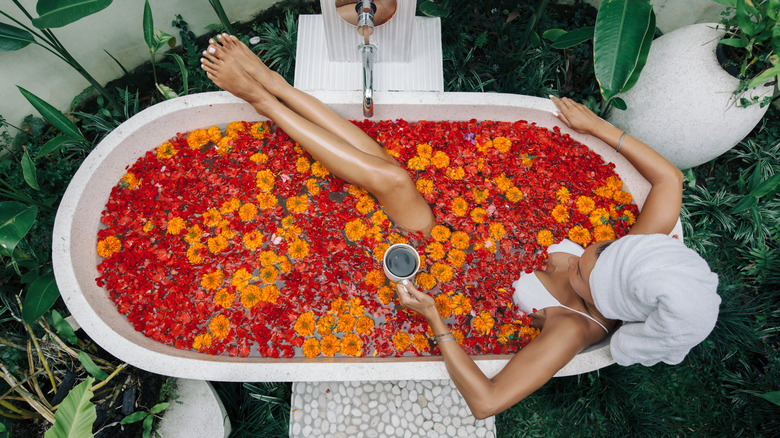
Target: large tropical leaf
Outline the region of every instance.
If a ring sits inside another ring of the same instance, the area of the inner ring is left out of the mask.
[[[32,93],[21,87],[17,86],[17,87],[23,95],[41,115],[45,119],[65,134],[71,137],[79,139],[84,139],[84,137],[73,122],[65,116],[58,110],[42,99],[36,96]]]
[[[23,319],[28,323],[32,323],[48,311],[60,295],[55,279],[54,275],[50,273],[35,280],[30,286],[25,296],[22,312]]]
[[[644,39],[642,43],[636,65],[629,79],[620,92],[626,92],[632,88],[637,82],[642,70],[645,65],[654,36],[656,27],[655,14],[651,9],[651,19]]]
[[[594,27],[585,27],[581,28],[578,28],[557,37],[551,46],[556,49],[563,49],[575,46],[594,37]]]
[[[102,10],[109,6],[113,0],[38,0],[36,8],[39,17],[32,19],[32,24],[39,29],[54,28],[59,28],[79,20]]]
[[[92,426],[97,417],[95,406],[90,400],[93,395],[91,388],[94,378],[88,377],[85,381],[73,388],[65,399],[60,405],[55,414],[55,421],[53,425],[45,434],[45,438],[89,438],[94,437],[92,430]]]
[[[34,163],[30,156],[28,151],[26,149],[21,161],[21,165],[23,170],[23,177],[29,186],[36,190],[40,190],[37,180],[37,171]]]
[[[23,48],[30,44],[36,42],[33,34],[23,29],[0,22],[0,52],[13,51]]]
[[[149,0],[145,1],[142,23],[144,39],[147,45],[153,53],[154,51],[154,28],[152,11],[148,1]]]
[[[608,100],[623,90],[637,66],[644,41],[651,23],[652,7],[647,0],[604,0],[599,9],[594,32],[594,70],[596,78],[600,85],[603,98]]]
[[[0,254],[11,256],[14,250],[18,244],[31,228],[37,215],[37,207],[17,202],[10,201],[0,203]]]

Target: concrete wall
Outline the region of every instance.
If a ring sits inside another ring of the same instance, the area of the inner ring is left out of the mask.
[[[142,26],[144,0],[114,0],[110,6],[99,12],[62,28],[54,29],[54,33],[72,55],[102,84],[122,76],[123,72],[103,50],[107,50],[130,70],[149,60],[148,49],[143,39]],[[0,53],[0,112],[10,123],[17,124],[28,114],[35,112],[15,86],[21,86],[63,110],[68,108],[72,99],[90,84],[61,60],[37,45],[30,45],[18,51]],[[177,37],[179,31],[170,25],[176,14],[181,14],[194,33],[200,35],[206,32],[206,25],[220,22],[207,0],[149,0],[153,12],[155,27]],[[232,21],[246,21],[278,0],[221,0],[227,15]],[[29,22],[10,0],[3,0],[0,9],[32,28]],[[19,1],[33,16],[37,16],[35,10],[36,0]],[[14,24],[4,17],[0,17],[3,23]]]

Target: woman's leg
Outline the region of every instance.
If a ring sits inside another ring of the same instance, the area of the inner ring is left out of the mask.
[[[209,50],[204,54],[209,60],[202,60],[202,67],[217,86],[250,103],[258,113],[267,116],[336,176],[366,189],[374,195],[391,218],[400,226],[411,231],[421,231],[427,235],[434,224],[433,214],[427,203],[418,192],[414,183],[405,171],[395,161],[391,162],[351,144],[341,137],[307,119],[281,102],[262,85],[251,77],[227,51],[215,50],[212,54]],[[354,125],[333,113],[336,117],[364,134]],[[379,145],[372,141],[374,149],[386,154]],[[327,109],[322,103],[304,93],[298,92],[313,99]]]

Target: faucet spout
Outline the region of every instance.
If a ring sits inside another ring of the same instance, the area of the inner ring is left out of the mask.
[[[376,48],[373,44],[361,44],[359,47],[359,51],[361,55],[363,71],[363,111],[364,117],[369,118],[373,117],[373,65]]]

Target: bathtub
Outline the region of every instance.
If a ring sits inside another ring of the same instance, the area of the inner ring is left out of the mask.
[[[160,103],[143,111],[125,122],[104,139],[86,159],[72,180],[59,206],[53,232],[53,264],[57,283],[65,303],[80,326],[97,344],[119,359],[146,371],[174,377],[219,381],[295,381],[432,380],[449,378],[440,356],[389,358],[273,358],[215,356],[177,349],[150,339],[134,329],[124,315],[120,314],[104,289],[96,285],[98,257],[96,250],[96,238],[102,211],[112,188],[136,159],[178,133],[239,120],[253,121],[267,118],[256,113],[251,106],[225,92],[213,92],[187,96]],[[481,93],[395,92],[377,92],[374,120],[402,118],[408,121],[427,120],[526,120],[548,128],[562,124],[550,113],[556,109],[550,100],[525,96]],[[563,131],[613,162],[627,189],[641,209],[650,185],[625,159],[604,143],[594,137],[579,134],[562,127]],[[555,376],[562,376],[586,373],[614,363],[606,340],[580,353]],[[318,92],[313,94],[347,119],[363,119],[360,92]],[[479,367],[490,377],[498,373],[512,356],[505,355],[474,356]],[[679,220],[674,234],[682,235]]]

